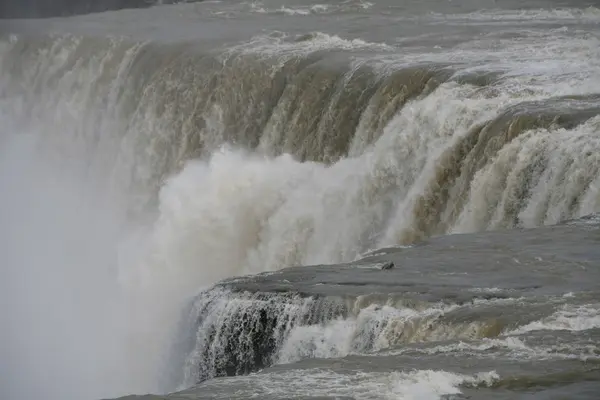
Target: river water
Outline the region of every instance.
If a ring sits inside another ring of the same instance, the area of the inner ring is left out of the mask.
[[[600,13],[597,1],[508,0],[458,1],[272,1],[212,1],[166,4],[57,18],[0,19],[0,395],[1,399],[97,399],[149,393],[147,399],[312,398],[399,399],[596,399],[600,384]]]

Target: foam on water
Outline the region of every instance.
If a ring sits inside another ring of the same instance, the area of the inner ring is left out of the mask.
[[[427,370],[417,370],[410,372],[372,373],[361,372],[342,374],[327,370],[315,369],[304,370],[255,374],[247,376],[229,378],[221,383],[230,385],[245,384],[256,396],[267,395],[278,397],[295,396],[309,396],[350,397],[355,399],[434,400],[440,399],[444,396],[461,394],[460,386],[465,385],[486,387],[491,385],[500,378],[495,371],[477,373],[473,375],[462,375],[443,371]],[[209,389],[215,384],[209,381],[202,386]]]
[[[510,334],[521,334],[533,331],[548,330],[553,330],[582,331],[598,328],[600,328],[600,305],[596,304],[590,304],[581,306],[565,305],[556,312],[550,316],[541,320],[533,322],[510,332]]]
[[[287,15],[306,15],[317,14],[328,13],[329,7],[328,5],[313,5],[309,7],[286,7],[282,6],[281,8],[273,10],[268,10],[261,7],[256,9],[254,4],[252,8],[254,12],[265,13],[270,13],[277,14],[279,13]]]
[[[337,35],[332,35],[321,32],[314,32],[301,35],[291,36],[283,32],[279,32],[266,35],[256,36],[242,44],[228,47],[225,54],[254,54],[258,56],[268,57],[287,58],[309,54],[321,50],[333,50],[335,49],[353,51],[368,50],[389,51],[393,51],[394,47],[384,43],[377,43],[366,41],[360,38],[352,39],[345,39]]]
[[[437,23],[485,23],[496,22],[509,24],[510,23],[525,21],[531,21],[536,24],[563,22],[586,23],[600,23],[600,9],[596,7],[591,6],[586,8],[535,9],[511,10],[486,10],[478,11],[466,14],[441,14],[433,12],[428,15],[426,19],[430,18]]]
[[[522,351],[530,351],[531,349],[521,339],[513,337],[509,337],[505,338],[484,338],[479,342],[465,342],[461,341],[445,345],[439,345],[431,347],[415,348],[409,348],[387,351],[386,351],[381,354],[390,355],[400,355],[410,353],[435,354],[451,353],[472,354],[497,349],[506,349]],[[497,355],[493,354],[491,355],[495,357]]]
[[[337,15],[348,12],[357,12],[371,8],[374,4],[361,0],[352,0],[348,1],[345,1],[340,4],[323,4],[301,5],[292,5],[276,7],[270,7],[262,2],[258,1],[254,1],[249,4],[250,12],[262,14],[279,14],[291,16],[304,16],[320,14],[331,14],[335,13]]]
[[[596,35],[575,30],[550,30],[515,31],[510,35],[492,32],[453,46],[425,52],[419,47],[414,51],[405,51],[401,54],[382,54],[370,57],[368,62],[384,71],[420,62],[450,63],[460,66],[455,76],[459,77],[482,73],[498,72],[500,76],[494,86],[499,86],[508,94],[521,97],[526,93],[545,97],[575,94],[598,93],[600,88],[597,72],[600,67],[600,38]]]
[[[422,355],[448,355],[476,357],[483,359],[496,359],[500,358],[523,362],[527,360],[576,360],[587,361],[600,359],[600,349],[597,345],[589,344],[582,345],[578,344],[534,345],[528,344],[526,338],[509,336],[497,338],[484,338],[477,342],[468,342],[460,341],[455,343],[425,347],[409,347],[381,352],[376,355],[395,356],[411,356],[418,357]]]

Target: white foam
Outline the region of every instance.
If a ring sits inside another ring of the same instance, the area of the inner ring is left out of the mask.
[[[536,360],[565,359],[578,360],[585,360],[598,359],[600,348],[596,345],[571,343],[552,345],[528,345],[523,338],[512,336],[504,336],[497,338],[484,338],[476,342],[466,342],[462,341],[441,345],[418,347],[405,347],[397,349],[384,351],[376,354],[390,356],[424,354],[431,355],[456,353],[460,357],[496,358],[511,359],[522,361],[527,359]]]
[[[591,6],[586,8],[535,9],[511,10],[494,9],[490,10],[484,10],[463,14],[447,14],[431,13],[422,19],[426,20],[430,19],[438,23],[484,23],[489,24],[493,22],[504,23],[505,24],[524,21],[529,21],[536,24],[564,22],[587,23],[600,23],[600,9],[596,7]]]
[[[533,331],[546,330],[584,331],[586,330],[600,328],[600,305],[596,304],[592,305],[591,304],[582,306],[564,305],[560,309],[550,316],[541,320],[532,322],[524,326],[518,328],[508,333],[512,335],[521,334]]]
[[[410,348],[388,351],[381,354],[390,355],[399,355],[414,352],[429,354],[452,353],[456,352],[461,353],[484,352],[489,350],[501,348],[502,349],[531,350],[521,339],[513,337],[508,337],[506,338],[495,338],[491,339],[487,338],[483,338],[480,342],[465,342],[461,341],[445,345],[440,345],[431,347],[415,348]]]
[[[388,44],[371,42],[358,38],[350,39],[346,39],[336,35],[332,35],[321,32],[314,32],[309,34],[294,36],[283,33],[256,36],[244,43],[235,46],[231,46],[225,49],[225,54],[240,54],[248,53],[271,57],[286,58],[296,56],[300,56],[322,50],[377,50],[387,52],[393,51],[394,47]]]
[[[202,385],[203,390],[219,384],[234,385],[243,382],[245,390],[252,390],[256,396],[267,394],[274,396],[326,396],[330,397],[347,396],[357,399],[432,400],[439,399],[443,396],[461,394],[460,385],[487,387],[500,379],[495,371],[483,372],[472,375],[463,375],[444,371],[426,370],[417,370],[409,372],[375,373],[360,372],[341,374],[332,371],[319,369],[310,369],[272,373],[256,374],[244,377],[233,377],[218,383],[208,382]]]
[[[600,182],[592,182],[591,189],[587,195],[586,195],[582,212],[585,216],[584,218],[572,220],[569,221],[565,224],[581,227],[595,229],[600,229],[600,214],[591,214],[587,215],[586,212],[594,210],[594,204],[592,200],[595,194],[600,193]]]
[[[456,76],[495,72],[499,74],[497,83],[493,86],[520,97],[525,91],[542,96],[574,94],[594,94],[600,92],[600,80],[597,75],[600,68],[600,38],[584,32],[573,32],[567,33],[548,30],[525,30],[516,37],[505,37],[492,33],[464,41],[459,44],[433,51],[423,49],[419,47],[415,50],[403,49],[402,53],[385,53],[368,58],[368,63],[384,71],[392,71],[397,68],[413,64],[430,62],[443,64],[450,63],[457,69]]]
[[[369,249],[364,252],[356,257],[354,261],[360,261],[363,259],[370,257],[382,256],[390,253],[391,252],[395,252],[400,251],[403,249],[408,249],[414,247],[413,245],[399,245],[395,246],[390,246],[384,249],[378,248]],[[377,265],[381,265],[383,263],[378,261]]]
[[[330,6],[323,4],[318,4],[307,7],[287,7],[283,6],[275,12],[280,12],[287,15],[302,15],[321,14],[328,13]]]
[[[502,293],[507,291],[509,290],[505,289],[494,287],[490,287],[492,288],[472,288],[468,290],[475,293],[484,293],[493,294]]]
[[[271,8],[267,6],[262,2],[253,2],[249,4],[250,8],[250,12],[261,14],[279,14],[291,16],[304,16],[324,14],[333,14],[340,15],[341,13],[352,12],[357,12],[371,8],[374,4],[360,0],[358,1],[349,0],[351,1],[345,1],[340,4],[323,4],[301,5],[295,5],[281,6],[278,8]]]

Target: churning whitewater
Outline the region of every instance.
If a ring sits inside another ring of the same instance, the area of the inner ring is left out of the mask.
[[[457,2],[348,1],[333,3],[279,0],[247,1],[154,4],[108,2],[98,9],[137,8],[58,18],[0,19],[0,393],[2,399],[84,400],[155,392],[156,399],[305,398],[406,399],[477,398],[594,399],[600,386],[600,10],[594,2],[549,0]],[[97,9],[66,7],[62,10],[6,8],[12,13],[0,17],[68,15]]]

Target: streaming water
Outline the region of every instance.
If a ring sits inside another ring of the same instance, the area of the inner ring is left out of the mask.
[[[425,2],[349,1],[334,3],[274,1],[184,3],[61,18],[0,20],[0,367],[0,396],[4,399],[90,399],[138,393],[174,393],[166,398],[268,398],[311,397],[436,399],[447,395],[514,399],[534,387],[537,398],[550,399],[570,389],[574,398],[590,398],[600,384],[598,353],[600,162],[600,11],[587,1]]]

